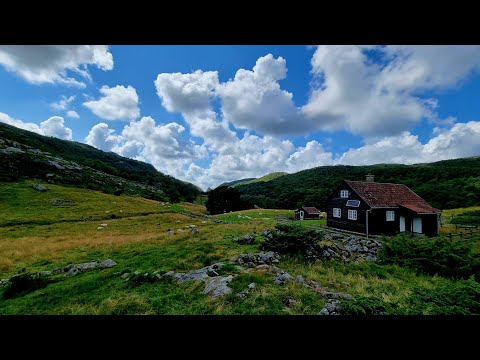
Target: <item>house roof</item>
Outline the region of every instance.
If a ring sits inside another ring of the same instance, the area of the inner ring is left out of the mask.
[[[306,213],[307,211],[307,213],[312,215],[315,214],[320,214],[320,211],[314,207],[302,207]]]
[[[401,206],[417,213],[434,213],[441,212],[441,210],[434,208],[418,195],[405,185],[401,184],[384,183],[357,181],[344,181],[371,207],[396,207]]]

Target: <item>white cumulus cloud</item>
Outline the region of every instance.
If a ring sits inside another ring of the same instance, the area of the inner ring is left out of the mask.
[[[71,118],[79,119],[80,118],[79,114],[75,111],[73,110],[69,110],[68,112],[67,110],[66,116],[70,117]]]
[[[102,45],[2,45],[0,48],[0,64],[4,66],[7,70],[15,73],[31,84],[57,83],[82,87],[86,87],[85,83],[72,77],[72,72],[89,79],[88,65],[93,65],[104,71],[113,69],[113,56],[108,50],[108,46]]]
[[[125,87],[121,85],[116,86],[111,88],[107,86],[103,86],[100,90],[100,92],[103,96],[99,100],[95,100],[84,102],[83,105],[90,109],[95,114],[101,118],[107,120],[121,120],[130,121],[134,120],[140,116],[140,111],[138,105],[139,99],[135,88],[131,86]]]
[[[61,139],[70,140],[72,139],[72,130],[65,126],[64,119],[58,116],[54,116],[40,123],[40,125],[33,123],[26,122],[22,120],[12,118],[8,115],[4,113],[0,112],[0,122],[2,122],[19,128],[37,133],[41,135],[50,136],[56,137]]]

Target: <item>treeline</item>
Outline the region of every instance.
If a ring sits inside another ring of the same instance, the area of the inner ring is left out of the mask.
[[[401,183],[406,185],[426,200],[433,206],[442,209],[475,206],[480,205],[480,157],[449,160],[426,164],[406,165],[385,164],[366,166],[323,166],[280,177],[267,182],[259,182],[235,186],[241,192],[241,199],[245,202],[257,205],[263,208],[277,208],[292,209],[302,206],[314,206],[322,210],[326,209],[326,199],[342,180],[350,180],[365,181],[365,175],[369,173],[375,175],[375,182]]]
[[[81,165],[90,167],[112,175],[158,187],[167,195],[170,200],[174,202],[182,200],[188,201],[192,201],[203,191],[194,185],[177,179],[159,172],[150,164],[127,158],[121,156],[112,152],[105,152],[88,145],[72,141],[63,140],[52,137],[48,137],[14,127],[6,124],[0,123],[0,138],[20,143],[64,159],[75,162]]]

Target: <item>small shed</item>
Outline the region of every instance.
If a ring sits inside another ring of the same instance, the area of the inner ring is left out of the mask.
[[[307,207],[305,206],[295,210],[295,220],[316,220],[320,219],[320,210],[314,207]]]

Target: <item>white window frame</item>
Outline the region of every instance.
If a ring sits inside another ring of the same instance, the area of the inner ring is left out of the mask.
[[[337,218],[341,218],[341,208],[333,208],[333,217]]]
[[[348,219],[351,220],[357,220],[358,216],[357,218],[357,210],[348,210]]]
[[[347,190],[340,190],[340,197],[343,198],[348,198],[349,196],[349,191]]]
[[[386,221],[395,221],[395,211],[386,211]]]

